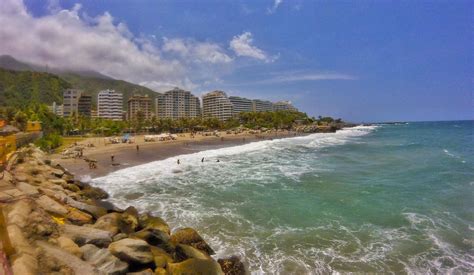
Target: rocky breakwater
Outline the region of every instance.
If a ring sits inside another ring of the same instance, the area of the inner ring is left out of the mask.
[[[297,132],[302,133],[333,133],[344,128],[353,127],[357,126],[357,124],[355,124],[344,122],[332,122],[330,123],[321,123],[323,124],[314,123],[307,125],[294,125],[291,130]]]
[[[107,194],[102,190],[74,180],[74,177],[59,165],[53,166],[45,154],[33,146],[16,151],[9,160],[5,171],[0,174],[0,231],[2,254],[1,260],[3,268],[0,272],[22,275],[39,274],[210,274],[245,274],[245,268],[238,257],[216,260],[210,256],[215,252],[193,228],[178,229],[171,233],[170,226],[162,219],[147,213],[139,213],[133,206],[123,210],[113,207],[103,208],[100,200],[107,198]]]

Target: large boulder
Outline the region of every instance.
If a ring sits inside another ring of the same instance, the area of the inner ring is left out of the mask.
[[[37,258],[28,254],[22,254],[18,257],[14,258],[12,264],[12,268],[13,274],[30,275],[36,275],[37,273],[38,267],[38,263]]]
[[[67,216],[65,215],[69,212],[68,211],[65,207],[54,200],[45,195],[43,195],[37,199],[36,202],[38,205],[48,212],[61,216]]]
[[[166,268],[166,267],[168,263],[173,263],[175,262],[173,257],[168,253],[164,250],[160,248],[151,246],[153,247],[150,248],[154,258],[154,263],[157,268]]]
[[[72,225],[68,224],[62,225],[61,231],[63,232],[64,236],[68,237],[78,244],[80,245],[89,244],[93,244],[100,247],[106,247],[111,243],[112,239],[111,240],[112,234],[108,231],[102,230],[89,227]]]
[[[168,234],[169,236],[170,232],[170,228],[168,224],[162,219],[159,217],[154,217],[147,213],[146,213],[139,216],[139,222],[140,228],[145,229],[155,229],[160,230]]]
[[[138,211],[133,207],[128,207],[122,214],[122,218],[120,219],[119,226],[121,232],[124,233],[129,234],[135,232],[135,231],[138,227]]]
[[[178,262],[183,261],[190,258],[202,259],[207,260],[205,259],[210,259],[210,256],[206,254],[206,253],[191,246],[182,244],[178,244],[176,247],[175,251],[175,255]]]
[[[113,212],[100,217],[92,227],[98,229],[105,230],[111,232],[113,236],[119,232],[119,223],[121,218],[121,214]]]
[[[94,216],[96,219],[106,214],[108,211],[104,208],[93,205],[92,205],[77,201],[69,197],[65,197],[65,202],[69,205],[80,210],[88,213]]]
[[[174,245],[170,242],[170,238],[169,235],[160,230],[152,229],[145,229],[128,235],[132,238],[142,239],[151,245],[159,247],[169,252],[175,251],[174,250]]]
[[[115,256],[122,260],[133,263],[142,264],[147,264],[153,262],[153,255],[151,251],[150,247],[147,242],[137,239],[126,238],[115,242],[111,243],[108,248],[111,253]]]
[[[217,262],[212,259],[204,259],[190,258],[190,259],[177,263],[168,264],[167,268],[168,274],[179,275],[200,275],[204,274],[209,275],[222,275],[224,274],[220,266]]]
[[[79,193],[85,197],[97,200],[106,199],[108,198],[108,194],[103,190],[99,188],[90,186],[85,186]]]
[[[222,259],[218,259],[218,263],[220,264],[221,268],[226,275],[243,275],[247,274],[246,271],[244,264],[241,261],[238,256],[231,256],[233,257]]]
[[[87,224],[92,222],[92,216],[75,208],[69,207],[69,212],[66,217],[66,218],[74,224],[78,225],[82,225]]]
[[[194,229],[190,228],[184,228],[177,231],[173,234],[171,236],[171,241],[175,244],[184,244],[192,246],[207,253],[208,255],[212,255],[216,253],[213,250],[203,239]]]
[[[78,257],[82,257],[82,252],[77,244],[73,242],[70,238],[63,236],[59,236],[61,237],[57,238],[57,243],[59,247],[68,252]]]
[[[102,274],[107,275],[117,275],[126,273],[128,270],[128,264],[122,261],[113,255],[111,254],[109,250],[105,248],[101,249],[91,244],[87,244],[79,248],[83,254],[83,259],[97,268]]]

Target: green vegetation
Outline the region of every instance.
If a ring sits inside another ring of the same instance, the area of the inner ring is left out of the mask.
[[[26,105],[37,104],[41,103],[50,104],[55,101],[58,102],[62,102],[62,93],[64,89],[72,87],[69,83],[55,75],[47,73],[26,71],[11,71],[0,68],[0,107],[9,106],[19,108],[21,108]]]

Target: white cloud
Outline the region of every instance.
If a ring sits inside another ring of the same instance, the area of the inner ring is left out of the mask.
[[[197,42],[193,40],[189,39],[186,40],[177,38],[173,39],[164,38],[164,44],[162,48],[164,52],[169,52],[174,53],[179,55],[186,60],[192,62],[205,62],[217,64],[220,63],[230,63],[233,59],[224,52],[224,51],[218,44],[206,42]]]
[[[230,43],[230,48],[234,51],[237,56],[244,56],[249,57],[267,62],[272,62],[278,58],[279,56],[271,57],[266,53],[262,50],[252,45],[253,41],[252,34],[249,32],[245,32],[240,35],[234,36]]]
[[[267,9],[267,13],[270,14],[274,13],[278,8],[283,1],[284,0],[274,0],[273,5],[272,7]]]
[[[4,0],[0,5],[0,25],[5,26],[0,29],[0,54],[8,54],[22,60],[41,65],[71,69],[84,69],[95,70],[118,79],[122,79],[137,83],[144,81],[158,80],[179,81],[185,74],[185,67],[178,60],[166,60],[161,57],[158,49],[147,39],[134,37],[125,24],[121,23],[114,24],[114,18],[107,12],[96,17],[90,17],[80,13],[81,5],[76,5],[70,10],[58,10],[42,17],[32,17],[21,0]]]

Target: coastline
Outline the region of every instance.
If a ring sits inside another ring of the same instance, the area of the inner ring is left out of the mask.
[[[83,158],[63,158],[63,154],[51,154],[51,160],[65,168],[79,180],[85,180],[86,177],[95,178],[104,176],[115,171],[151,162],[165,159],[185,154],[189,154],[212,149],[216,149],[251,143],[257,141],[286,138],[307,135],[310,133],[300,133],[293,131],[285,131],[283,132],[273,132],[254,134],[245,133],[236,135],[232,134],[220,133],[220,137],[212,136],[197,136],[192,139],[188,133],[183,136],[179,136],[177,140],[165,141],[145,142],[143,134],[135,137],[135,143],[129,144],[104,144],[104,138],[88,138],[76,144],[79,146],[84,146]],[[92,159],[97,161],[97,169],[90,169],[86,159]],[[87,143],[93,143],[95,147],[87,147]],[[114,157],[113,165],[111,159],[112,154]],[[139,150],[135,149],[138,144]]]

